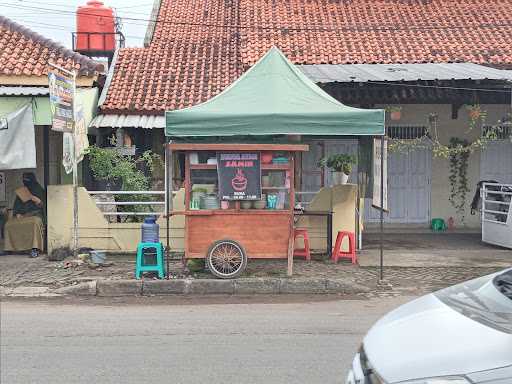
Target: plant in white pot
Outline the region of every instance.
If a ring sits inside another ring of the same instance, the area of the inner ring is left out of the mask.
[[[336,154],[328,157],[322,158],[319,162],[319,166],[326,167],[331,169],[332,179],[332,185],[346,184],[348,180],[350,174],[352,170],[352,166],[356,164],[356,160],[355,156],[346,154]]]

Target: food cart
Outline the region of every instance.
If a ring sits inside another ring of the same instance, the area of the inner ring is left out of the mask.
[[[293,219],[295,202],[294,185],[294,158],[295,152],[308,150],[308,145],[292,144],[209,144],[175,143],[168,146],[172,152],[183,152],[185,156],[185,211],[172,213],[185,215],[185,259],[204,258],[208,269],[218,278],[234,278],[245,270],[248,258],[288,258],[293,250]]]
[[[188,108],[166,111],[166,136],[170,139],[166,152],[166,189],[168,217],[174,215],[185,215],[185,259],[205,258],[210,271],[220,278],[231,278],[239,275],[244,269],[248,258],[288,258],[288,275],[292,275],[293,257],[293,221],[296,184],[294,174],[300,173],[300,164],[296,163],[297,153],[308,150],[308,146],[300,143],[305,136],[380,136],[384,134],[384,111],[362,109],[345,106],[322,90],[289,61],[277,48],[273,47],[255,64],[238,79],[217,95],[205,102]],[[170,187],[173,183],[175,171],[184,179],[185,199],[183,211],[173,210]]]

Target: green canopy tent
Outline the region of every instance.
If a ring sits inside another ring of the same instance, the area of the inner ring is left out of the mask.
[[[273,47],[252,67],[237,80],[216,96],[204,103],[180,110],[166,111],[166,125],[165,134],[172,139],[190,140],[197,138],[216,140],[220,137],[253,137],[259,140],[277,135],[330,136],[385,136],[385,114],[383,109],[360,109],[344,105],[326,93],[290,62],[278,48]],[[166,153],[166,210],[172,212],[172,202],[170,188],[172,178],[171,153],[167,148]],[[167,252],[169,249],[169,215],[167,215]],[[381,230],[383,217],[381,212]],[[381,188],[381,202],[383,193]]]
[[[336,136],[343,135],[383,135],[385,115],[382,109],[362,109],[345,106],[329,95],[308,78],[286,58],[278,48],[273,47],[252,67],[237,80],[218,95],[203,103],[188,108],[166,112],[166,135],[174,137],[243,136],[262,136],[287,134]]]

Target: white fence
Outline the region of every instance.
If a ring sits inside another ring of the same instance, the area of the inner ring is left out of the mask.
[[[512,184],[506,184],[484,183],[481,190],[482,212],[481,211],[482,229],[482,241],[492,244],[510,248],[512,248]]]
[[[104,216],[122,216],[126,217],[131,216],[159,216],[165,212],[165,191],[88,191],[89,195],[95,200],[97,206],[102,212]],[[119,201],[115,200],[115,196],[148,196],[148,200],[139,201],[133,200],[135,201]],[[137,207],[141,211],[118,211],[117,206],[130,206]],[[147,210],[140,208],[142,207],[147,207]]]

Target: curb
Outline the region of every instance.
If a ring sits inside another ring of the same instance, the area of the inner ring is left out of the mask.
[[[16,287],[12,288],[4,287],[0,287],[0,297],[22,297],[26,298],[37,297],[58,297],[59,294],[51,291],[49,287],[39,287],[24,286],[20,287]]]
[[[97,280],[85,282],[56,289],[52,291],[47,287],[43,288],[22,287],[0,290],[0,296],[19,296],[32,297],[70,295],[75,296],[119,297],[124,296],[154,296],[177,295],[267,295],[292,294],[358,294],[371,292],[371,288],[346,279],[318,279],[296,278],[242,278],[231,280],[209,279],[182,279],[160,280]]]
[[[85,296],[113,297],[120,296],[154,296],[177,295],[213,295],[217,294],[228,295],[251,295],[268,294],[272,295],[283,294],[354,294],[371,292],[370,288],[348,280],[332,279],[266,278],[245,278],[231,280],[209,279],[182,279],[160,280],[98,280],[58,289],[55,293],[70,295]]]

